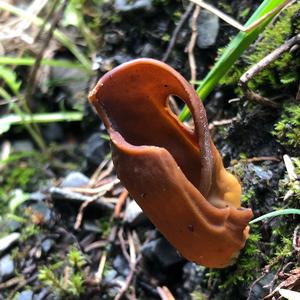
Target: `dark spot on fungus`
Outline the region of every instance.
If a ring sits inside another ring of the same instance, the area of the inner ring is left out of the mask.
[[[252,216],[252,211],[248,209],[240,210],[241,187],[237,179],[225,169],[220,155],[213,143],[209,132],[205,110],[195,91],[179,73],[164,63],[151,59],[139,59],[124,64],[114,69],[102,77],[89,96],[89,100],[95,107],[110,134],[113,158],[118,176],[123,184],[149,218],[169,241],[188,259],[204,266],[221,268],[230,264],[235,256],[244,245],[249,233],[248,223]],[[185,127],[167,107],[166,99],[170,95],[175,95],[185,102],[191,112],[194,124],[193,132]],[[192,232],[197,226],[197,234],[180,233],[184,227]],[[136,80],[131,80],[133,73]],[[143,200],[146,193],[147,201]],[[126,88],[126,95],[122,93]],[[193,219],[193,225],[189,224]]]
[[[193,232],[194,230],[194,226],[191,224],[190,223],[187,227],[189,231]]]

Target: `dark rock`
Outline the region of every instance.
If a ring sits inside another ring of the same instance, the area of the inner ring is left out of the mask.
[[[205,267],[197,265],[197,264],[190,262],[189,262],[185,264],[183,268],[183,279],[184,281],[183,286],[188,292],[192,292],[197,286],[201,282],[202,282],[205,270]]]
[[[153,8],[153,1],[151,0],[135,0],[131,1],[125,0],[115,0],[115,9],[120,12],[133,12],[138,10],[141,11],[151,11]]]
[[[110,270],[109,270],[105,273],[104,282],[110,283],[115,279],[117,275],[117,271],[113,269],[112,269]]]
[[[22,152],[26,151],[30,152],[34,150],[34,147],[31,141],[27,140],[18,140],[14,142],[13,143],[13,147],[14,151],[18,152]]]
[[[59,141],[63,141],[64,137],[64,133],[61,125],[57,123],[48,123],[50,124],[43,125],[42,129],[44,138],[48,142]]]
[[[205,49],[214,45],[216,41],[219,30],[219,18],[214,14],[206,10],[201,10],[198,20],[198,29],[197,46],[202,49]]]
[[[166,239],[161,237],[148,243],[142,247],[142,255],[147,259],[151,261],[158,261],[161,265],[162,268],[167,268],[172,266],[183,261],[184,260],[183,258],[177,251]]]
[[[116,65],[119,65],[129,61],[133,59],[134,58],[126,54],[121,54],[123,53],[117,55],[116,54],[113,58],[115,62]]]
[[[84,155],[88,160],[90,162],[96,165],[99,165],[103,160],[108,151],[108,146],[106,141],[101,138],[99,133],[93,133],[86,142],[83,150],[84,154]]]
[[[66,93],[67,97],[66,96],[67,101],[72,107],[76,104],[84,103],[86,100],[86,90],[88,85],[89,79],[89,75],[81,70],[79,69],[72,68],[53,67],[51,70],[51,78],[54,82],[58,82],[61,89]]]
[[[159,51],[150,43],[146,43],[140,50],[140,55],[138,56],[143,57],[155,57]]]
[[[32,300],[33,298],[33,292],[30,290],[24,290],[26,291],[22,291],[15,299],[16,300]]]
[[[115,259],[114,259],[112,264],[115,270],[120,274],[124,276],[127,276],[129,272],[128,263],[124,257],[125,256],[117,255]]]
[[[0,282],[5,280],[13,276],[15,269],[14,263],[10,256],[11,255],[5,255],[4,257],[0,259]]]
[[[9,248],[18,241],[20,237],[20,233],[14,232],[0,239],[0,254],[7,250]]]
[[[247,299],[250,300],[252,300],[263,299],[269,292],[268,284],[274,279],[275,274],[273,273],[268,273],[268,274],[255,283],[251,290]]]
[[[47,239],[43,241],[41,245],[42,250],[44,254],[47,254],[52,248],[55,243],[54,240],[50,239]]]
[[[119,45],[123,40],[123,36],[121,32],[117,31],[112,31],[104,34],[104,39],[106,43],[113,45]]]
[[[49,290],[47,288],[43,288],[38,294],[35,294],[34,299],[35,300],[40,300],[49,299],[51,298],[47,298],[45,297],[49,294]]]
[[[81,187],[87,185],[89,182],[89,178],[83,174],[79,172],[71,172],[64,178],[61,184],[61,187]]]
[[[99,233],[101,233],[101,228],[93,222],[85,221],[83,225],[83,229],[88,232]]]

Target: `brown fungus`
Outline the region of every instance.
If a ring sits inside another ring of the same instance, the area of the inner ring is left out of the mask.
[[[252,216],[252,210],[240,208],[241,187],[237,179],[225,170],[221,158],[210,137],[205,110],[194,90],[180,74],[164,63],[151,59],[138,59],[127,63],[123,64],[104,75],[89,95],[89,100],[93,104],[104,123],[111,138],[113,159],[118,176],[124,185],[146,214],[168,240],[188,259],[208,267],[220,268],[229,265],[244,246],[249,230],[248,223]],[[184,101],[190,109],[194,123],[194,131],[181,123],[168,106],[169,95],[175,95]]]

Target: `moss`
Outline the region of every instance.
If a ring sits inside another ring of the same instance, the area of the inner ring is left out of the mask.
[[[242,285],[246,285],[250,283],[255,279],[257,273],[260,269],[260,260],[261,252],[258,246],[261,239],[261,236],[253,226],[251,229],[251,233],[248,239],[245,247],[236,264],[235,269],[220,286],[221,289],[226,289],[232,286]]]
[[[294,16],[300,11],[300,3],[293,4],[281,13],[275,24],[271,23],[264,31],[260,40],[254,44],[235,65],[222,80],[223,85],[236,85],[239,79],[244,72],[274,50],[283,44],[287,39],[291,38],[294,34],[300,30],[300,21],[294,21]],[[287,52],[278,59],[273,62],[265,69],[256,75],[249,83],[249,87],[253,89],[262,89],[270,86],[276,91],[282,92],[282,88],[287,88],[291,86],[295,86],[299,78],[299,74],[298,70],[300,66],[299,61],[294,58],[295,54]],[[240,90],[238,89],[235,91],[240,95]],[[222,53],[223,49],[220,49],[218,54]]]
[[[251,283],[256,277],[260,269],[261,255],[261,251],[259,245],[261,237],[256,226],[251,226],[251,233],[246,243],[246,245],[239,256],[236,263],[233,267],[222,270],[215,269],[211,269],[206,275],[208,277],[208,281],[216,280],[220,283],[219,288],[221,292],[239,286],[245,286]]]
[[[247,190],[247,191],[242,193],[242,195],[241,200],[242,204],[246,204],[250,203],[250,201],[254,198],[256,193],[255,192],[253,187],[252,187]]]
[[[285,106],[282,113],[279,121],[275,125],[274,129],[272,133],[282,145],[290,146],[296,149],[300,146],[300,108],[299,104],[291,104]]]
[[[47,266],[43,266],[39,269],[39,273],[38,277],[42,284],[46,286],[56,295],[63,297],[63,299],[73,299],[78,297],[84,292],[85,288],[85,274],[83,273],[82,268],[86,262],[84,257],[82,253],[76,247],[71,247],[69,250],[67,255],[68,259],[65,263],[61,260],[57,261],[57,258],[52,258],[53,262]]]

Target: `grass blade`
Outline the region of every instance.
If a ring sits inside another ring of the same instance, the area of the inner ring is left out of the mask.
[[[12,114],[4,116],[5,117],[0,118],[0,135],[5,132],[9,130],[12,125],[28,124],[37,123],[47,123],[56,122],[77,121],[81,121],[83,116],[83,112],[59,112],[57,113],[44,113],[28,115],[29,114],[24,114],[21,116],[16,114]]]
[[[279,210],[268,213],[261,216],[250,221],[249,224],[253,224],[266,219],[278,216],[292,214],[299,214],[300,216],[300,209],[281,209],[283,210]]]
[[[84,71],[88,71],[87,70],[83,65],[69,60],[61,59],[44,59],[41,61],[41,65],[45,65],[53,67],[71,68],[80,69]],[[31,66],[34,64],[36,59],[33,57],[18,57],[0,56],[0,65],[14,65]],[[87,72],[90,73],[90,71]]]

